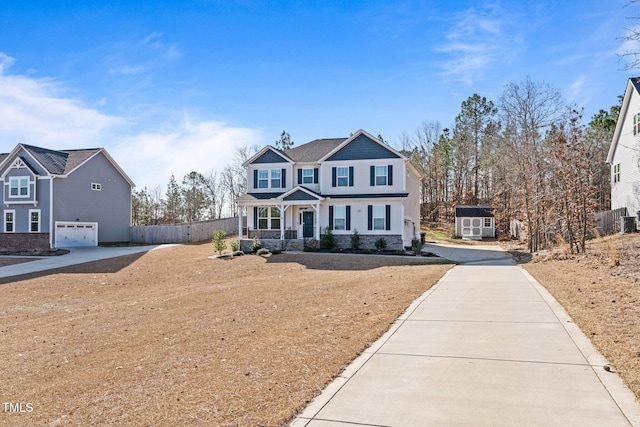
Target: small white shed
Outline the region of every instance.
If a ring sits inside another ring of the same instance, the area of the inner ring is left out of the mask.
[[[483,237],[495,237],[495,218],[493,212],[493,208],[490,206],[466,205],[456,205],[455,212],[455,230],[456,236],[464,239],[475,240],[482,240]]]

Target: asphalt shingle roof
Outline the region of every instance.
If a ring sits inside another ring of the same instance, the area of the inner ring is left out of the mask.
[[[344,142],[348,138],[333,138],[329,139],[318,139],[290,149],[282,152],[292,160],[296,162],[316,162]]]
[[[93,155],[102,149],[58,150],[52,150],[34,146],[23,144],[23,147],[50,173],[56,175],[63,175],[70,172]],[[0,162],[5,160],[9,154],[0,154]]]
[[[457,205],[455,208],[455,217],[494,217],[493,210],[493,206],[463,205]]]

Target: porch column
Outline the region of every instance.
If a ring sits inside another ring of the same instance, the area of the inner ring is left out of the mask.
[[[312,207],[316,213],[315,217],[316,223],[315,225],[314,223],[314,238],[319,241],[320,239],[320,215],[319,204],[311,204]]]
[[[242,206],[238,205],[238,245],[240,245],[240,242],[243,236],[242,225],[243,225],[242,216]]]
[[[285,240],[285,219],[286,215],[285,214],[288,207],[289,206],[281,205],[279,206],[280,212],[280,216],[281,220],[280,227],[280,238],[281,240]]]

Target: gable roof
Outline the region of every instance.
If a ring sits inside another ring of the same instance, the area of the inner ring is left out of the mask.
[[[488,205],[455,205],[455,217],[494,217],[493,211],[493,207]]]
[[[290,201],[313,200],[323,200],[324,198],[318,193],[312,190],[302,186],[296,186],[290,190],[280,195],[278,198],[284,201]]]
[[[253,163],[277,163],[282,162],[291,163],[294,161],[286,155],[285,152],[281,151],[270,145],[267,145],[243,163],[244,168],[245,167]]]
[[[616,125],[607,158],[606,163],[612,164],[615,153],[624,121],[625,121],[629,106],[631,97],[635,90],[635,93],[640,95],[640,77],[634,77],[628,79],[627,85],[624,96],[623,101]]]
[[[119,172],[131,186],[135,185],[131,180],[107,152],[104,148],[83,149],[61,150],[53,150],[25,144],[18,144],[11,153],[0,154],[0,168],[5,167],[6,161],[13,158],[22,148],[50,175],[64,176],[71,173],[87,161],[99,153],[102,153],[107,159]]]
[[[324,161],[331,158],[345,148],[351,143],[355,141],[361,141],[363,137],[373,144],[377,144],[377,150],[374,152],[369,146],[365,152],[370,156],[366,157],[362,157],[361,153],[357,156],[359,159],[380,158],[392,158],[390,157],[400,158],[406,161],[407,158],[397,151],[365,131],[361,129],[350,137],[346,139],[336,147],[320,159],[318,161]],[[347,157],[353,157],[353,153],[349,153]]]

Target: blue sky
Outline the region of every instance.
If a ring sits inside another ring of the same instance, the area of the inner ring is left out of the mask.
[[[222,170],[239,146],[273,144],[285,129],[298,145],[318,138],[345,137],[361,128],[398,146],[402,133],[411,134],[425,121],[439,121],[443,127],[451,126],[462,102],[475,92],[497,103],[507,83],[531,79],[558,87],[566,99],[584,109],[586,118],[615,104],[626,87],[626,79],[640,72],[626,69],[615,53],[624,49],[622,37],[638,22],[627,18],[640,15],[640,7],[625,0],[531,1],[382,1],[378,0],[306,1],[200,0],[166,1],[30,1],[4,0],[0,6],[0,151],[9,152],[18,142],[56,149],[104,146],[140,187],[165,187],[172,173],[179,180],[190,171]]]

